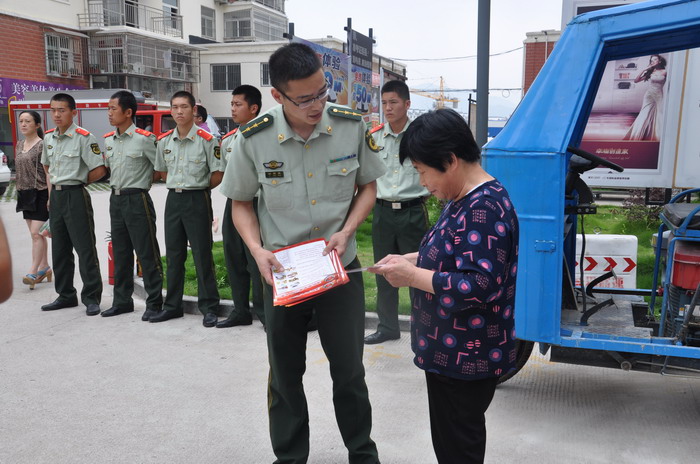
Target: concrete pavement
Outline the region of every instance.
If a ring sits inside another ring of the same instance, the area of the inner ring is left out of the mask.
[[[51,284],[41,283],[32,292],[20,282],[31,246],[27,230],[13,203],[1,203],[0,214],[9,232],[13,256],[15,291],[10,301],[0,305],[0,463],[254,463],[270,463],[274,458],[269,443],[266,412],[267,352],[261,324],[229,329],[204,328],[198,315],[157,324],[140,322],[143,302],[137,301],[137,312],[112,318],[86,317],[82,307],[44,313],[38,307],[56,297]],[[700,380],[550,363],[547,358],[535,354],[524,370],[498,390],[486,418],[489,436],[486,463],[692,463],[700,453]],[[418,464],[435,462],[431,446],[423,372],[414,367],[406,332],[400,340],[365,348],[365,363],[374,419],[373,434],[383,463]],[[311,435],[311,463],[326,464],[348,462],[335,422],[327,362],[316,333],[311,333],[308,340],[305,388],[309,404]],[[93,192],[101,267],[106,282],[106,246],[102,240],[108,227],[107,192]],[[152,192],[158,213],[162,212],[165,193],[160,185]],[[220,215],[225,201],[214,192],[215,214]],[[111,302],[111,287],[105,284],[102,309]],[[159,237],[162,241],[162,223],[159,217]]]

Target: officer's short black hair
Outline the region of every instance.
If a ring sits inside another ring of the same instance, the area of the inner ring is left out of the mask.
[[[70,95],[66,93],[59,93],[54,95],[51,99],[51,101],[63,102],[67,103],[71,111],[75,110],[76,108],[76,103],[74,98]]]
[[[289,81],[305,79],[311,76],[321,68],[321,62],[317,54],[309,46],[299,43],[291,43],[281,47],[274,52],[269,59],[269,73],[272,86],[282,91],[286,90]]]
[[[177,98],[184,98],[188,99],[188,101],[193,108],[196,106],[196,102],[195,98],[192,93],[189,92],[184,90],[181,90],[174,93],[170,100],[170,104],[172,105],[173,100]]]
[[[255,86],[249,85],[244,84],[237,87],[233,90],[232,95],[243,95],[244,99],[249,106],[256,105],[258,106],[256,116],[259,114],[262,106],[262,96],[260,91]]]
[[[133,110],[132,111],[131,118],[134,118],[136,116],[137,108],[137,101],[135,97],[131,92],[124,90],[120,90],[113,94],[109,99],[116,99],[123,112],[125,112],[129,109]]]
[[[400,162],[403,163],[407,158],[414,162],[418,162],[443,172],[450,163],[452,153],[458,158],[470,163],[478,162],[480,158],[480,150],[465,120],[456,111],[449,109],[439,109],[422,115],[415,119],[408,127],[404,134],[400,144],[399,155]]]
[[[199,116],[206,122],[206,121],[208,117],[208,113],[205,107],[200,104],[199,103],[196,107],[196,114]]]
[[[410,93],[409,89],[407,85],[404,81],[400,80],[392,80],[387,82],[382,86],[381,90],[381,94],[389,92],[394,92],[404,101],[410,101]]]

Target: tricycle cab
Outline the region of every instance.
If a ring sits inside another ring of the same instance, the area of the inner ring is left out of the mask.
[[[580,305],[580,295],[571,282],[577,260],[576,251],[577,216],[591,212],[586,184],[574,172],[581,159],[572,153],[581,146],[584,133],[607,64],[612,61],[700,47],[700,1],[684,1],[654,0],[586,14],[573,19],[532,86],[500,134],[485,146],[483,152],[483,166],[506,186],[517,209],[521,228],[516,306],[516,331],[519,339],[539,343],[542,350],[552,347],[552,359],[586,364],[620,366],[624,368],[670,372],[670,367],[700,372],[700,347],[688,343],[677,333],[663,332],[664,319],[655,324],[640,323],[638,311],[633,311],[633,299],[614,296],[614,306],[586,317]],[[700,241],[700,231],[688,231],[682,240]],[[681,101],[680,88],[668,93],[668,97]],[[588,301],[588,309],[601,302],[592,296]],[[690,215],[700,216],[697,210]],[[664,308],[668,303],[664,295]]]

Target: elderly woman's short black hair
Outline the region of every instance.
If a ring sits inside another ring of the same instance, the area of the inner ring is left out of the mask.
[[[480,158],[480,150],[465,120],[456,112],[450,109],[440,109],[422,115],[413,121],[403,135],[399,150],[400,162],[403,163],[407,158],[414,162],[418,162],[444,172],[450,163],[451,154],[470,163],[478,162]]]

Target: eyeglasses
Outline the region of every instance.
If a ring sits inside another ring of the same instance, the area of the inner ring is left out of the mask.
[[[285,93],[278,89],[281,94],[288,100],[300,109],[306,109],[312,106],[317,101],[321,102],[326,99],[327,99],[330,91],[330,89],[327,85],[324,90],[315,97],[310,99],[305,100],[299,103],[298,103],[286,95]]]

